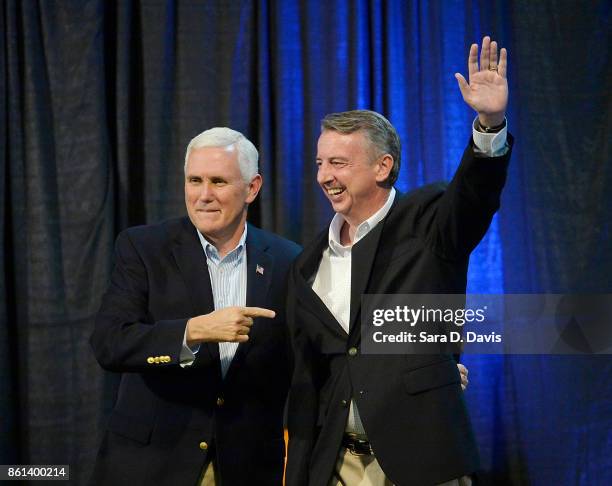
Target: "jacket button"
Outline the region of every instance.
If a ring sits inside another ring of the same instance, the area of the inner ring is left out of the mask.
[[[200,441],[199,448],[202,450],[207,450],[208,448],[208,444],[206,442],[202,441],[201,443]]]
[[[349,356],[355,356],[357,353],[357,348],[355,347],[351,347],[348,351]]]
[[[216,403],[218,407],[222,407],[224,404],[224,399],[222,397],[218,397],[216,401]]]
[[[152,364],[156,363],[155,362],[153,357],[148,357],[147,359],[147,363]]]
[[[341,402],[342,407],[346,408],[348,405],[348,401],[343,399]]]

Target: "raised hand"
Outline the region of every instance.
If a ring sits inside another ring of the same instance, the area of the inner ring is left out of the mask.
[[[478,44],[471,44],[468,61],[469,84],[460,73],[455,73],[464,101],[478,113],[480,124],[489,127],[500,125],[504,120],[508,99],[508,85],[506,77],[507,67],[507,52],[505,48],[501,49],[498,61],[498,47],[496,41],[491,41],[489,36],[484,36],[480,56],[480,68],[478,64]]]
[[[268,309],[256,307],[229,307],[214,311],[208,314],[198,316],[190,319],[187,323],[186,339],[189,346],[202,342],[244,342],[248,340],[248,336],[255,317],[274,318],[275,312]]]

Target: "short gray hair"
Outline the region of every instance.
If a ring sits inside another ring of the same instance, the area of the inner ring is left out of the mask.
[[[238,161],[241,174],[245,182],[250,182],[258,173],[258,162],[259,154],[253,143],[246,138],[243,134],[239,132],[226,127],[214,127],[199,134],[191,140],[186,149],[184,170],[187,171],[187,165],[189,156],[192,150],[205,147],[225,147],[235,145],[238,153]]]
[[[401,154],[401,146],[399,137],[393,125],[382,115],[376,112],[368,110],[353,110],[342,112],[329,114],[322,119],[321,124],[321,131],[328,130],[332,130],[344,134],[349,134],[363,129],[375,150],[374,158],[384,154],[389,154],[393,159],[393,165],[389,175],[385,183],[390,187],[395,183],[399,175]]]

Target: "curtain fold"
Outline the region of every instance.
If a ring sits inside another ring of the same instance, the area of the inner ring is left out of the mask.
[[[467,141],[474,115],[462,100],[453,73],[465,73],[469,45],[488,33],[509,49],[509,126],[517,141],[500,212],[471,259],[469,290],[481,293],[611,293],[612,243],[610,228],[612,172],[609,135],[612,131],[609,1],[515,1],[456,0],[451,2],[348,0],[305,2],[273,0],[212,1],[96,0],[52,2],[5,0],[0,10],[0,110],[0,195],[4,202],[0,218],[0,464],[70,464],[73,484],[86,484],[119,378],[101,371],[87,344],[96,312],[110,276],[114,237],[124,228],[184,214],[183,171],[185,147],[191,138],[211,126],[230,126],[245,133],[259,147],[265,188],[248,215],[253,223],[305,244],[327,225],[333,213],[316,182],[316,141],[321,117],[330,112],[358,108],[380,110],[397,127],[402,141],[402,166],[397,186],[402,191],[452,176]],[[604,484],[611,481],[612,363],[609,357],[521,356],[465,356],[471,383],[466,394],[482,454],[485,481],[495,485]]]

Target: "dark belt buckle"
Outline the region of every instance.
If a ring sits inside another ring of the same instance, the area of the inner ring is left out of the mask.
[[[348,449],[351,454],[358,456],[372,455],[373,451],[369,441],[347,434],[344,438],[343,445]]]

